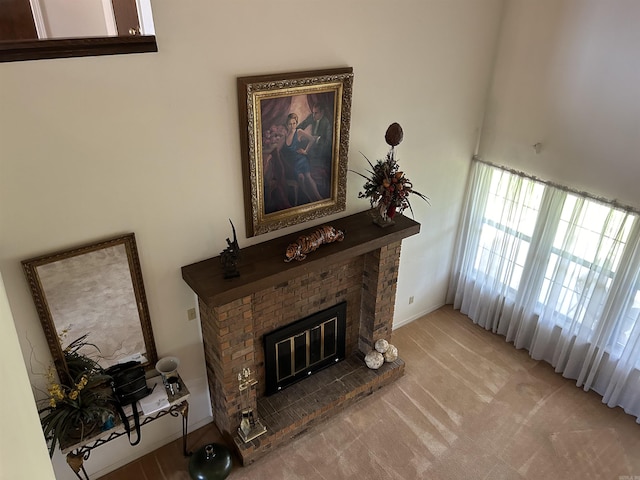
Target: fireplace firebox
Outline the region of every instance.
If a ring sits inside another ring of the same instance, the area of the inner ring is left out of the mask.
[[[271,395],[296,382],[303,379],[328,366],[345,359],[346,312],[346,301],[280,328],[264,336],[265,360],[265,395]]]

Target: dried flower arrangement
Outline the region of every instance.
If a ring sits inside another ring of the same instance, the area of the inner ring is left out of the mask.
[[[113,415],[111,389],[106,386],[111,377],[105,374],[103,368],[94,360],[81,353],[80,349],[88,346],[98,348],[94,345],[86,342],[87,334],[71,342],[64,352],[66,367],[66,378],[57,382],[54,368],[50,367],[47,374],[47,396],[43,401],[47,405],[39,410],[41,423],[45,437],[49,443],[49,453],[52,457],[57,444],[74,439],[81,440],[86,438],[102,426],[109,417]]]
[[[374,164],[365,157],[371,168],[367,175],[355,172],[366,180],[362,191],[358,193],[358,198],[368,198],[372,208],[376,210],[383,222],[391,222],[396,213],[401,213],[408,208],[413,216],[413,211],[410,201],[410,195],[413,194],[429,203],[428,197],[413,189],[413,184],[400,169],[399,165],[395,157],[395,147],[400,144],[403,139],[403,131],[399,123],[392,123],[388,128],[385,134],[385,141],[391,147],[385,158],[379,160]]]

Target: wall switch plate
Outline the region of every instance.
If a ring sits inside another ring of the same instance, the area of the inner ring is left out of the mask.
[[[414,296],[410,296],[409,298],[409,302],[407,303],[412,304],[414,301]]]
[[[196,319],[196,310],[195,308],[191,308],[187,310],[188,320],[190,321]]]

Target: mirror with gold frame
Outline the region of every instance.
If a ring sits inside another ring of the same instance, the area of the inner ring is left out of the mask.
[[[95,346],[81,352],[94,359],[104,368],[130,360],[140,361],[147,369],[155,365],[157,356],[134,233],[124,235],[23,261],[22,265],[58,374],[62,378],[66,372],[64,349],[78,338],[87,335],[85,342]]]

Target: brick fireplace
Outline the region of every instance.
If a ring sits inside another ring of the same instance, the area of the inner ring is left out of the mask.
[[[215,425],[232,439],[243,464],[249,464],[278,446],[290,441],[311,427],[396,379],[404,373],[404,362],[399,359],[374,371],[364,365],[364,356],[380,337],[389,340],[392,329],[401,240],[418,233],[421,225],[401,215],[395,225],[383,229],[373,224],[366,211],[326,223],[345,231],[345,241],[322,246],[301,262],[284,263],[284,253],[287,245],[310,229],[241,249],[240,277],[224,280],[219,256],[181,268],[183,278],[198,296],[207,371]],[[271,396],[265,396],[265,358],[263,346],[263,335],[342,302],[346,302],[345,359]],[[244,443],[237,432],[243,407],[237,375],[245,368],[251,369],[257,383],[249,392],[249,403],[267,429],[266,434]]]

